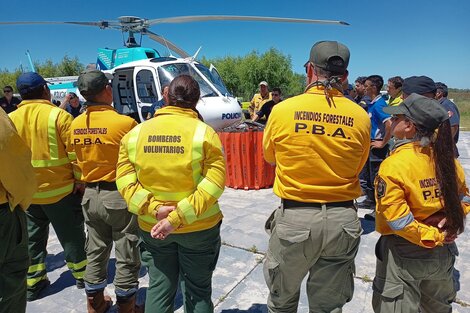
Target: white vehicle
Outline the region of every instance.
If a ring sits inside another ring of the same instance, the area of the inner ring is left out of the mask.
[[[341,25],[350,25],[341,21],[249,16],[189,16],[153,19],[147,19],[131,16],[124,16],[115,21],[83,22],[40,22],[0,22],[0,26],[14,24],[67,24],[98,27],[102,29],[115,29],[129,33],[125,48],[117,49],[98,49],[97,69],[114,74],[112,83],[114,100],[114,106],[120,113],[129,115],[140,121],[145,121],[152,104],[162,99],[162,90],[164,86],[169,84],[174,77],[183,74],[191,75],[199,84],[201,91],[201,98],[197,105],[197,109],[201,114],[205,122],[217,130],[232,126],[240,123],[242,116],[241,105],[233,95],[228,91],[215,67],[212,65],[208,68],[204,65],[196,61],[197,52],[193,57],[183,50],[161,36],[150,31],[149,27],[154,24],[192,22],[218,20],[261,21],[297,23],[315,23]],[[73,91],[83,100],[76,87],[76,77],[48,78],[53,101],[61,101],[67,93]],[[180,56],[162,57],[156,49],[142,47],[135,40],[134,33],[146,35]]]

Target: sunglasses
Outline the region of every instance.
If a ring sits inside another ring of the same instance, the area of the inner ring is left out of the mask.
[[[13,90],[3,90],[4,93],[9,93],[13,92]]]

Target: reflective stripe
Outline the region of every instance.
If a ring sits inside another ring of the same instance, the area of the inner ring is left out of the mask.
[[[58,116],[61,109],[59,108],[55,108],[53,109],[52,109],[49,115],[48,122],[48,130],[49,150],[50,160],[58,160],[59,158],[59,152],[56,133],[56,121]]]
[[[143,124],[138,124],[134,129],[133,128],[129,134],[129,137],[128,141],[127,146],[129,161],[133,164],[135,165],[136,157],[136,149],[137,143],[141,129]]]
[[[39,277],[33,278],[28,278],[27,281],[27,285],[28,287],[32,287],[41,281],[47,279],[47,274],[44,275]]]
[[[196,222],[197,216],[195,215],[195,211],[194,208],[188,200],[189,199],[185,198],[179,202],[178,203],[177,207],[180,209],[187,223],[188,224],[192,224],[195,220]]]
[[[132,213],[136,214],[138,215],[140,211],[142,202],[147,199],[148,195],[152,194],[148,190],[142,189],[138,191],[131,197],[128,210]]]
[[[199,189],[200,188],[209,194],[213,197],[217,199],[222,195],[223,191],[224,190],[217,186],[217,185],[206,178],[204,178],[198,185]]]
[[[67,262],[67,265],[69,269],[74,270],[80,270],[86,266],[87,264],[87,259],[84,260],[78,263]]]
[[[30,265],[28,269],[28,273],[34,273],[39,271],[46,270],[46,266],[45,263],[38,263],[40,264]]]
[[[197,126],[193,137],[192,150],[192,173],[193,177],[194,185],[197,186],[201,179],[201,166],[200,162],[203,157],[203,148],[204,136],[206,131],[207,125],[201,122]]]
[[[155,197],[157,199],[161,201],[170,201],[177,202],[184,198],[185,198],[193,194],[193,191],[179,192],[166,192],[158,190],[152,188],[151,191]]]
[[[48,198],[60,195],[62,194],[69,193],[73,190],[74,185],[73,183],[63,187],[47,191],[40,192],[36,192],[33,197],[33,198],[40,199]]]
[[[85,274],[85,270],[81,270],[83,271],[72,271],[72,275],[73,275],[75,279],[83,279]]]
[[[127,175],[126,175],[117,179],[116,182],[116,183],[118,190],[120,190],[128,186],[137,182],[137,177],[136,173],[132,173]]]
[[[61,158],[63,159],[45,160],[31,160],[31,162],[32,166],[36,168],[47,167],[59,166],[64,165],[70,163],[70,162],[69,158]]]
[[[387,221],[387,222],[391,229],[396,230],[394,231],[401,230],[414,221],[414,217],[411,211],[405,216],[400,218],[393,221]]]
[[[75,170],[73,171],[74,175],[74,178],[77,180],[81,180],[82,173],[79,171]]]
[[[68,152],[68,159],[72,161],[77,160],[77,157],[75,152]]]

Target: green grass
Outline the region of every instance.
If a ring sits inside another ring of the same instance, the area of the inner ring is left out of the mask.
[[[460,112],[461,118],[460,122],[460,126],[461,130],[468,131],[470,131],[470,91],[466,90],[464,91],[450,91],[448,97],[449,99],[453,99],[453,101],[457,106]]]

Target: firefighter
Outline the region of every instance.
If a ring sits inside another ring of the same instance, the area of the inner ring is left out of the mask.
[[[26,309],[26,278],[29,264],[28,247],[28,238],[26,224],[26,216],[24,212],[30,205],[33,195],[37,188],[34,170],[31,164],[31,152],[24,142],[18,135],[14,126],[3,109],[0,109],[0,226],[0,313],[8,313],[13,312],[24,313]]]
[[[412,93],[399,105],[384,108],[385,113],[392,114],[392,132],[395,138],[395,143],[390,155],[381,165],[375,183],[376,207],[376,229],[381,235],[375,249],[377,258],[376,273],[373,283],[373,297],[372,301],[374,312],[389,313],[398,312],[409,313],[413,312],[434,313],[451,312],[456,293],[453,280],[453,267],[457,250],[454,240],[464,230],[465,216],[470,210],[464,172],[459,162],[455,159],[448,113],[436,100]]]
[[[83,278],[86,265],[84,222],[80,204],[84,186],[74,178],[74,173],[72,165],[76,158],[70,149],[70,126],[73,119],[69,113],[57,107],[50,102],[51,94],[46,82],[42,76],[33,72],[20,74],[17,80],[17,87],[23,100],[18,106],[18,109],[10,113],[10,117],[15,125],[20,135],[32,152],[31,163],[35,170],[38,186],[31,205],[26,212],[28,219],[29,253],[32,260],[28,270],[27,287],[28,285],[27,298],[29,302],[38,298],[41,291],[50,284],[47,276],[45,260],[47,255],[47,242],[49,234],[49,225],[51,223],[64,250],[65,260],[75,279],[78,288],[84,288]]]
[[[85,289],[87,296],[87,304],[88,312],[103,312],[111,306],[110,298],[104,295],[104,289],[107,284],[107,269],[111,251],[114,242],[116,259],[116,274],[114,280],[118,309],[120,313],[129,313],[136,312],[135,304],[138,287],[138,277],[140,266],[140,257],[138,248],[137,221],[136,216],[128,212],[126,203],[117,190],[115,181],[116,177],[116,167],[120,141],[124,135],[137,125],[136,121],[130,117],[118,114],[111,105],[113,101],[112,88],[108,81],[113,77],[98,70],[88,70],[80,74],[77,84],[79,90],[86,100],[86,113],[75,118],[71,127],[71,142],[77,157],[78,166],[81,172],[81,180],[86,183],[82,204],[88,235],[86,247],[88,263],[85,273]]]
[[[220,227],[222,216],[217,200],[223,192],[225,180],[225,165],[219,138],[214,130],[199,119],[196,107],[200,94],[198,83],[189,75],[181,75],[174,79],[169,86],[169,105],[156,111],[155,117],[137,126],[122,139],[117,170],[117,184],[119,190],[128,203],[129,211],[137,215],[140,231],[142,260],[148,269],[150,279],[145,306],[145,312],[172,312],[179,279],[183,292],[184,312],[208,313],[213,312],[211,277],[218,259],[221,244],[220,235]]]

